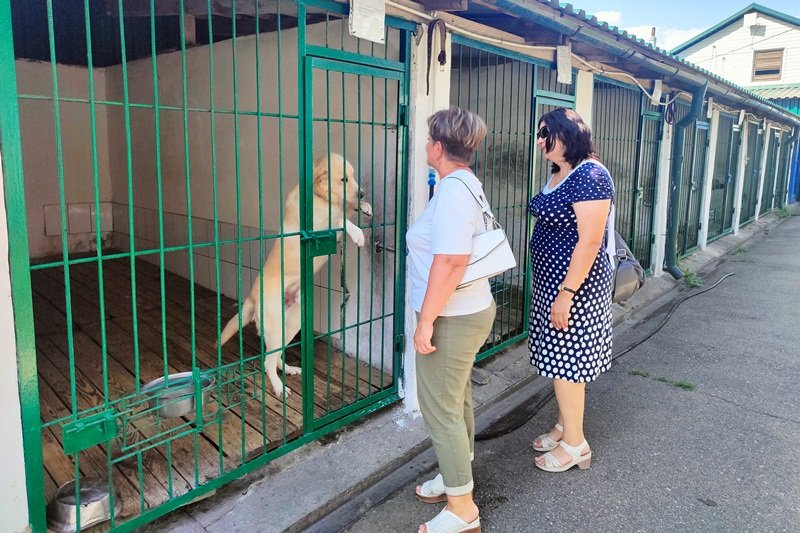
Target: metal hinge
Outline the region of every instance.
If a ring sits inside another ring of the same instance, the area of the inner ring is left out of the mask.
[[[408,106],[404,104],[401,104],[398,109],[398,124],[404,126],[408,126]]]
[[[395,352],[404,353],[405,351],[405,337],[403,334],[399,334],[395,336]]]

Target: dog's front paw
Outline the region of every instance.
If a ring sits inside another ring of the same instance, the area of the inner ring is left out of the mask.
[[[369,203],[365,202],[361,202],[360,205],[360,209],[363,214],[370,217],[373,215],[373,211],[372,207]]]
[[[350,234],[352,241],[359,247],[363,247],[366,241],[365,236],[363,232],[360,228],[356,227]]]

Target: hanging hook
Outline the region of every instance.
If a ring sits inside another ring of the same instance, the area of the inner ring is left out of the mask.
[[[426,95],[429,95],[430,87],[430,70],[432,59],[432,47],[434,35],[437,27],[440,29],[440,51],[437,58],[440,66],[440,71],[443,71],[447,61],[447,55],[445,50],[446,44],[446,38],[447,28],[444,20],[437,18],[428,23],[427,48],[426,90]]]

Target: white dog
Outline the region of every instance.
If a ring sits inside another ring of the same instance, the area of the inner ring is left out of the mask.
[[[276,396],[281,397],[283,385],[277,374],[281,352],[284,341],[288,343],[301,329],[300,260],[300,236],[283,237],[283,264],[281,264],[281,241],[276,240],[263,266],[260,276],[255,281],[238,314],[229,321],[221,333],[220,344],[225,344],[238,330],[240,313],[242,326],[254,322],[259,331],[263,322],[264,330],[259,332],[264,340],[267,351],[273,352],[265,357],[264,366]],[[372,215],[372,206],[361,199],[364,195],[355,178],[353,166],[340,155],[333,153],[328,157],[321,157],[314,160],[313,175],[313,207],[314,231],[344,229],[353,242],[360,247],[366,243],[363,231],[346,217],[359,210],[368,217]],[[300,193],[299,184],[288,194],[285,205],[283,232],[296,233],[300,228],[299,219]],[[318,272],[327,260],[327,256],[314,257],[314,273]],[[299,367],[285,365],[283,373],[290,375],[302,373]],[[263,321],[260,315],[262,301],[259,292],[262,285],[263,278]],[[281,333],[282,317],[285,317],[283,337]],[[283,286],[280,280],[283,272]]]

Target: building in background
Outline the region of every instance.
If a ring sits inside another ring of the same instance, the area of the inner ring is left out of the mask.
[[[800,112],[800,19],[758,4],[753,3],[672,50],[671,53],[714,73],[786,108],[796,114]],[[795,151],[789,188],[789,202],[797,200],[798,176],[800,169],[800,159]]]

